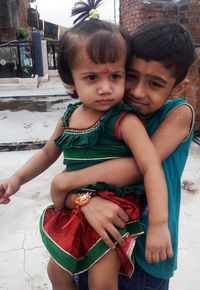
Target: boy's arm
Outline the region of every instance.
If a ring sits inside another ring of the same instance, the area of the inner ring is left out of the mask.
[[[63,191],[68,191],[68,182],[70,183],[69,192],[76,188],[90,183],[94,183],[101,180],[104,180],[109,183],[115,183],[119,182],[122,186],[132,183],[142,179],[142,175],[139,170],[133,158],[122,158],[120,159],[111,160],[100,164],[76,171],[68,173],[64,172],[55,177],[55,181],[58,180],[57,184],[61,189]],[[162,162],[166,158],[167,158],[188,135],[190,131],[192,123],[193,115],[191,108],[186,105],[182,105],[169,113],[152,137],[152,141]],[[93,227],[102,237],[109,247],[113,247],[114,245],[106,233],[110,233],[121,246],[123,246],[124,242],[120,235],[116,233],[114,225],[121,227],[124,227],[128,219],[128,217],[124,211],[122,215],[122,209],[111,202],[107,200],[103,200],[99,201],[100,198],[93,198],[90,202],[81,209],[88,221]],[[99,211],[102,207],[104,209],[100,218],[97,216]],[[72,207],[73,203],[72,198],[69,195],[69,200]],[[70,178],[68,180],[68,174],[70,174]]]
[[[56,161],[62,151],[54,144],[54,139],[62,133],[61,121],[59,121],[52,135],[45,146],[31,157],[20,169],[16,171],[14,175],[0,182],[0,204],[3,203],[5,204],[9,202],[10,196],[16,193],[19,189],[21,185],[31,180],[40,174]]]
[[[70,172],[64,171],[58,174],[53,178],[52,183],[52,191],[55,190],[60,193],[69,192],[80,187],[90,184],[94,184],[99,181],[103,181],[109,183],[114,184],[119,187],[121,187],[141,180],[142,176],[133,158],[131,157],[126,158],[115,159],[107,161],[82,169],[75,171]]]
[[[104,181],[108,183],[115,184],[118,186],[123,186],[140,181],[144,178],[143,177],[134,159],[132,157],[128,158],[123,158],[106,161],[83,169],[68,173],[69,172],[63,172],[54,177],[57,189],[62,192],[66,191],[68,192],[73,190],[81,186],[88,184],[92,184],[98,181]],[[182,105],[171,112],[169,114],[162,123],[159,127],[154,134],[151,139],[156,149],[158,155],[162,161],[168,157],[176,148],[189,134],[192,122],[193,114],[190,107],[186,105]]]

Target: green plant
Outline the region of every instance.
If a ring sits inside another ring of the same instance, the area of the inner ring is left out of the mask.
[[[17,39],[21,39],[26,40],[28,38],[29,34],[26,28],[22,27],[18,27],[17,29],[16,27],[16,37]]]

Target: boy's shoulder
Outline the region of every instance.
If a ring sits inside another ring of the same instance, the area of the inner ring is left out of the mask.
[[[176,113],[179,114],[182,112],[188,112],[188,113],[191,117],[192,118],[194,114],[194,111],[191,105],[184,99],[180,98],[175,98],[177,99],[171,99],[166,101],[164,105],[156,112],[154,113],[154,117],[158,118],[161,121],[165,119],[168,115],[173,113],[175,115]]]
[[[167,101],[161,109],[160,116],[160,120],[167,122],[168,126],[168,130],[169,128],[173,128],[172,135],[174,134],[179,136],[179,138],[183,141],[187,139],[192,134],[194,126],[195,116],[194,111],[192,107],[185,99],[184,99],[179,98]]]
[[[146,120],[145,119],[146,128],[150,135],[152,135],[162,122],[167,121],[168,126],[174,126],[178,124],[188,132],[190,133],[192,128],[193,128],[194,122],[194,111],[192,107],[186,100],[181,98],[176,98],[178,99],[173,99],[167,100],[163,106]]]
[[[167,100],[164,104],[159,110],[161,113],[167,113],[175,109],[180,106],[187,105],[185,106],[190,106],[190,105],[185,99],[181,98],[174,98],[176,99],[171,99]]]
[[[186,100],[181,98],[177,98],[177,99],[168,100],[163,106],[160,110],[161,111],[160,114],[164,116],[162,117],[165,118],[170,114],[176,115],[180,117],[181,114],[184,119],[190,119],[190,123],[193,118],[194,120],[194,112],[193,108]]]

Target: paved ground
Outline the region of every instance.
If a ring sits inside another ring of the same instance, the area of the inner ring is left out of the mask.
[[[20,85],[15,84],[11,84],[10,87],[8,83],[7,89],[5,88],[0,90],[0,98],[3,99],[10,97],[20,97],[20,98],[24,96],[28,97],[29,95],[30,97],[37,96],[56,96],[65,95],[65,89],[60,79],[56,73],[54,76],[50,76],[48,82],[39,82],[38,87],[37,89],[31,89],[31,85],[29,89],[20,89]],[[13,89],[13,86],[15,86],[15,89]]]
[[[40,290],[51,289],[46,272],[46,266],[48,259],[48,255],[41,241],[38,229],[38,224],[40,215],[43,209],[51,203],[49,196],[49,190],[50,182],[54,174],[61,171],[63,168],[61,157],[51,168],[34,180],[29,183],[24,185],[7,206],[0,206],[0,219],[1,223],[0,244],[0,290]],[[178,270],[172,280],[170,290],[194,290],[198,289],[200,282],[200,277],[198,272],[200,257],[200,233],[199,229],[200,213],[199,209],[200,199],[200,148],[197,144],[193,143],[183,177],[182,182],[183,187],[181,208],[180,227],[180,236]],[[58,118],[66,105],[62,102],[54,104],[48,112],[39,112],[35,111],[31,112],[26,110],[16,111],[5,110],[0,112],[0,143],[28,141],[29,140],[40,140],[47,139],[54,127]],[[29,158],[36,150],[24,151],[0,152],[0,179],[5,178],[11,174]],[[50,92],[52,89],[44,89]]]

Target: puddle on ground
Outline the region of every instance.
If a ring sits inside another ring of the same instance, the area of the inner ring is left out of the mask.
[[[53,111],[58,109],[56,105],[60,106],[61,105],[65,106],[64,105],[70,100],[72,100],[67,96],[60,96],[56,97],[52,97],[38,98],[33,97],[27,98],[11,98],[4,100],[3,99],[0,103],[0,111],[8,110],[13,111],[17,111],[26,110],[31,111],[44,112]]]

